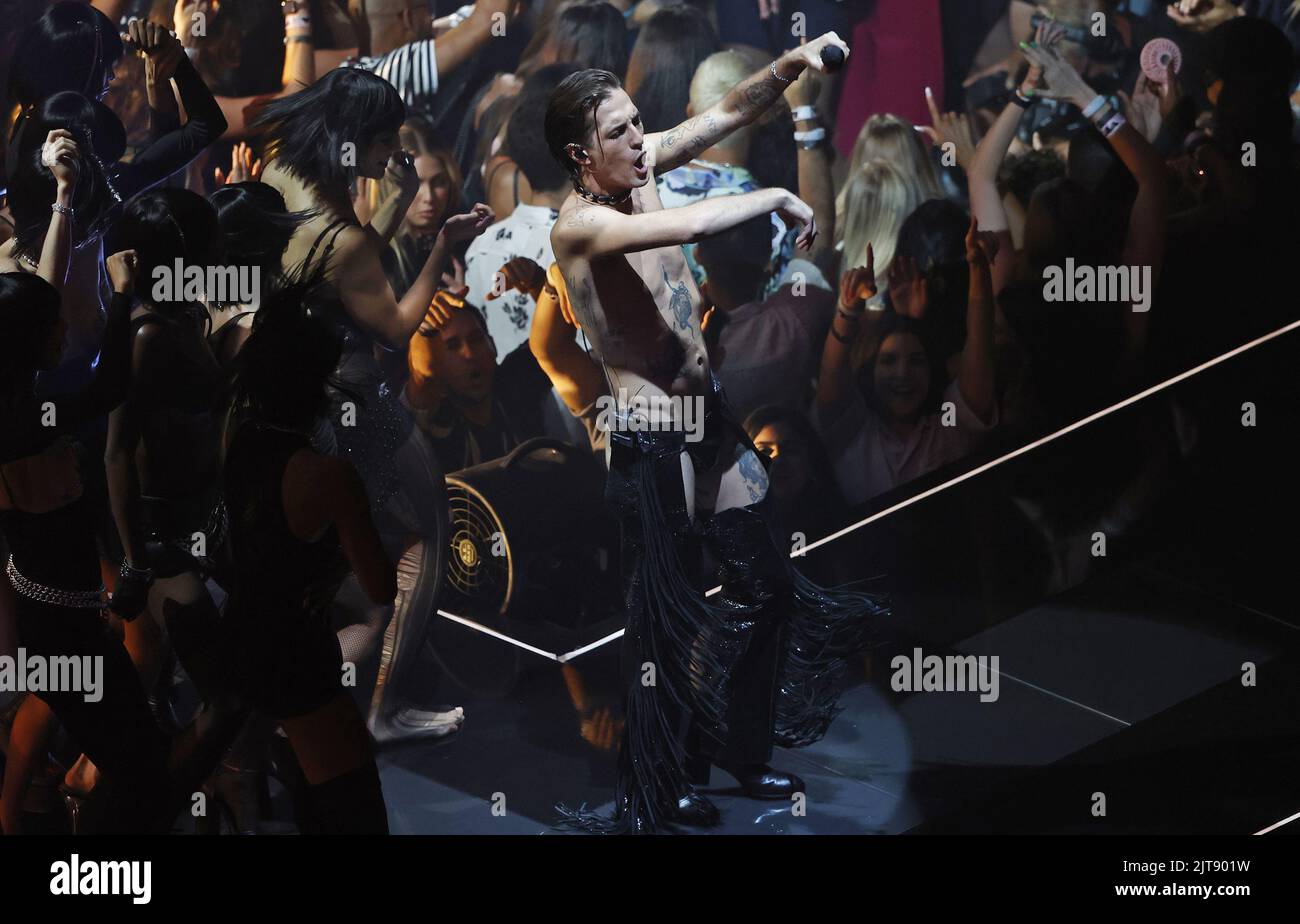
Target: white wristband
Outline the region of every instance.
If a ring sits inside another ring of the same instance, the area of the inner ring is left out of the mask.
[[[1083,113],[1084,118],[1091,119],[1106,103],[1106,98],[1099,94],[1084,108]]]
[[[792,110],[792,116],[794,121],[807,121],[817,118],[817,112],[814,106],[808,105],[801,105]]]
[[[793,135],[795,142],[810,141],[814,142],[823,140],[826,136],[826,128],[819,126],[815,128],[807,131],[795,131]]]

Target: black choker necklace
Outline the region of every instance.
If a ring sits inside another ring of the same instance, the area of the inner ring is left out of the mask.
[[[591,202],[606,205],[617,205],[627,200],[631,196],[632,190],[629,189],[622,193],[617,195],[596,194],[587,190],[579,183],[575,181],[574,186],[575,190],[579,196]]]

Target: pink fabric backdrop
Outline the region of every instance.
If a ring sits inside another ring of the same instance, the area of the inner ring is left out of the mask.
[[[878,0],[874,13],[856,27],[849,42],[852,53],[848,63],[839,106],[835,142],[844,156],[849,157],[859,129],[873,113],[890,112],[919,124],[929,124],[929,116],[923,93],[926,86],[933,88],[941,107],[944,79],[942,39],[939,0]]]

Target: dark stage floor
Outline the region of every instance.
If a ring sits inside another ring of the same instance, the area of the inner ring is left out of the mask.
[[[824,740],[804,750],[779,750],[774,764],[800,774],[809,785],[805,815],[794,817],[791,803],[759,803],[735,796],[729,776],[716,769],[708,791],[725,815],[718,833],[1253,833],[1300,811],[1299,660],[1293,655],[1300,626],[1293,613],[1269,613],[1227,600],[1169,548],[1164,554],[1118,567],[1038,605],[944,645],[925,627],[923,611],[962,605],[962,601],[905,596],[843,698],[844,710]],[[445,661],[471,667],[479,692],[446,678],[442,698],[465,706],[468,720],[460,733],[443,743],[392,748],[380,760],[394,833],[550,833],[555,801],[608,806],[613,794],[614,754],[582,739],[578,714],[559,666],[441,619],[436,641]],[[976,693],[894,693],[890,688],[890,658],[919,646],[928,654],[999,654],[1000,697],[984,704]],[[578,659],[575,666],[589,691],[609,690],[617,656],[615,643]],[[1243,687],[1239,680],[1245,660],[1258,665],[1258,687]],[[1107,817],[1092,817],[1092,793],[1107,793]],[[1300,832],[1299,822],[1278,828],[1278,833]]]
[[[867,560],[851,574],[886,574],[896,611],[877,631],[874,649],[854,667],[839,715],[824,740],[804,750],[778,752],[774,764],[802,775],[809,787],[805,815],[795,816],[791,803],[759,803],[737,797],[730,777],[716,769],[708,792],[725,815],[718,833],[1256,833],[1277,824],[1276,834],[1300,834],[1300,613],[1294,603],[1291,528],[1300,505],[1291,465],[1300,396],[1292,374],[1300,343],[1258,349],[1247,362],[1227,364],[863,529]],[[567,677],[559,665],[439,618],[432,642],[444,667],[439,698],[466,708],[464,730],[446,742],[393,748],[380,757],[392,829],[404,833],[551,833],[555,802],[609,807],[613,796],[617,642],[577,658]],[[977,692],[898,693],[891,690],[891,657],[921,647],[926,654],[998,655],[999,697],[982,703]],[[1140,514],[1112,533],[1105,558],[1076,554],[1107,514],[1113,524],[1117,496]],[[1240,426],[1241,394],[1270,395],[1269,428],[1250,432]],[[1030,508],[1049,511],[1058,525],[1044,532]],[[814,555],[850,555],[846,542],[829,545]],[[1106,795],[1105,817],[1093,815],[1095,792]],[[608,719],[582,725],[579,707]],[[1254,664],[1254,685],[1242,683],[1246,663]]]

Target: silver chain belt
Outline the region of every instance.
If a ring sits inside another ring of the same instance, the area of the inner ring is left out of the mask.
[[[101,609],[105,607],[102,597],[105,589],[102,583],[97,591],[75,591],[49,587],[26,578],[17,570],[12,554],[8,560],[6,572],[15,592],[36,602],[79,609]]]

